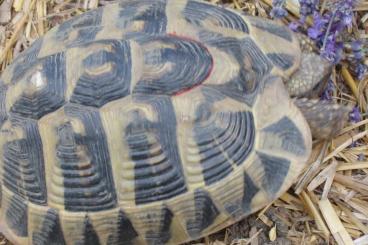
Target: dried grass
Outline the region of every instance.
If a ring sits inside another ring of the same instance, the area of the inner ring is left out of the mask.
[[[314,156],[322,151],[323,155],[316,160],[311,158],[312,165],[304,171],[304,178],[280,198],[260,212],[218,233],[191,244],[210,244],[214,245],[229,244],[352,244],[360,245],[368,243],[368,159],[368,136],[367,102],[368,94],[368,79],[359,81],[351,75],[348,62],[341,62],[341,68],[334,71],[334,83],[339,89],[334,93],[334,98],[339,101],[348,101],[352,104],[358,104],[363,116],[362,121],[347,126],[335,139],[324,144],[314,144]],[[115,1],[90,0],[47,0],[0,0],[0,73],[18,54],[31,45],[34,40],[41,36],[54,26],[70,18],[83,12]],[[273,0],[211,0],[211,2],[222,4],[253,15],[267,17]],[[350,30],[351,35],[359,36],[367,45],[368,31],[368,2],[360,1],[356,7],[354,25]],[[287,0],[286,8],[291,14],[283,22],[287,23],[298,18],[299,7],[297,0]],[[1,237],[0,244],[11,244]],[[309,19],[307,23],[311,24],[313,20]],[[325,144],[325,152],[322,150]]]

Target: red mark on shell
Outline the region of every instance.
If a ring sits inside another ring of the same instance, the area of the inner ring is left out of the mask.
[[[201,85],[204,81],[208,79],[211,74],[213,70],[214,66],[213,58],[208,48],[200,42],[197,40],[193,39],[193,38],[180,35],[177,35],[177,33],[175,31],[171,33],[168,33],[168,37],[169,36],[182,39],[185,40],[196,43],[197,44],[201,47],[207,51],[210,56],[211,61],[210,68],[203,80],[188,88],[184,88],[180,90],[173,94],[173,96],[176,96],[181,95],[190,91]]]

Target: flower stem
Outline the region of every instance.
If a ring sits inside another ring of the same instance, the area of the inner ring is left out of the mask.
[[[328,37],[329,34],[336,15],[336,11],[337,13],[336,8],[333,12],[333,13],[327,28],[323,42],[323,44],[321,50],[322,51],[326,50],[325,49]]]

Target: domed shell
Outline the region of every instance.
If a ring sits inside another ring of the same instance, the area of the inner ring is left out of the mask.
[[[308,126],[300,112],[290,100],[281,80],[296,71],[300,61],[300,51],[298,41],[286,27],[260,18],[242,15],[234,11],[203,2],[192,0],[129,0],[109,5],[80,15],[51,30],[20,55],[0,77],[0,159],[1,187],[0,230],[13,242],[23,244],[145,244],[181,243],[209,234],[230,224],[261,208],[282,194],[292,183],[303,168],[311,150],[311,138]]]

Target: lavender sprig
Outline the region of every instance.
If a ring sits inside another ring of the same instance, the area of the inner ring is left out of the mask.
[[[299,0],[300,6],[300,18],[298,21],[289,23],[289,28],[296,32],[306,25],[306,20],[309,15],[313,18],[313,25],[307,29],[307,34],[315,43],[320,50],[321,55],[335,64],[339,63],[343,59],[347,58],[344,52],[344,47],[346,43],[343,42],[344,36],[346,29],[352,27],[354,14],[353,9],[357,1],[358,0],[335,0],[332,4],[329,0],[327,3],[326,9],[322,14],[319,8],[320,0]],[[368,68],[366,64],[364,64],[365,52],[362,51],[362,44],[358,41],[353,41],[352,46],[353,58],[349,60],[353,68],[354,75],[360,80],[367,74]],[[286,16],[287,12],[284,8],[285,0],[273,0],[272,4],[273,8],[270,15],[274,18],[281,18]]]
[[[361,121],[362,119],[362,117],[358,106],[355,106],[351,112],[349,116],[350,117],[350,121],[356,123]]]
[[[348,45],[346,46],[350,46],[352,52],[352,56],[350,60],[354,69],[353,71],[355,76],[360,80],[364,78],[364,77],[367,73],[368,69],[367,65],[364,62],[366,51],[363,46],[362,42],[358,40],[354,40]]]
[[[305,23],[305,21],[307,16],[311,15],[317,11],[318,11],[319,0],[299,0],[300,6],[300,19],[301,23]]]
[[[332,97],[335,90],[335,86],[332,80],[330,78],[327,83],[327,85],[321,96],[321,100],[332,100]]]
[[[338,0],[330,6],[330,9],[321,14],[319,11],[319,6],[320,0],[299,0],[300,6],[300,18],[298,22],[294,22],[289,25],[290,28],[295,31],[299,29],[299,27],[305,24],[305,21],[308,16],[312,16],[313,20],[313,24],[307,31],[308,36],[315,41],[317,47],[319,47],[321,51],[321,55],[336,64],[343,58],[343,48],[342,35],[345,29],[352,26],[353,18],[353,7],[357,0]],[[362,66],[359,67],[362,71]]]
[[[284,7],[285,1],[286,0],[273,0],[272,3],[272,9],[270,13],[271,17],[274,18],[280,18],[284,17],[288,14]]]

